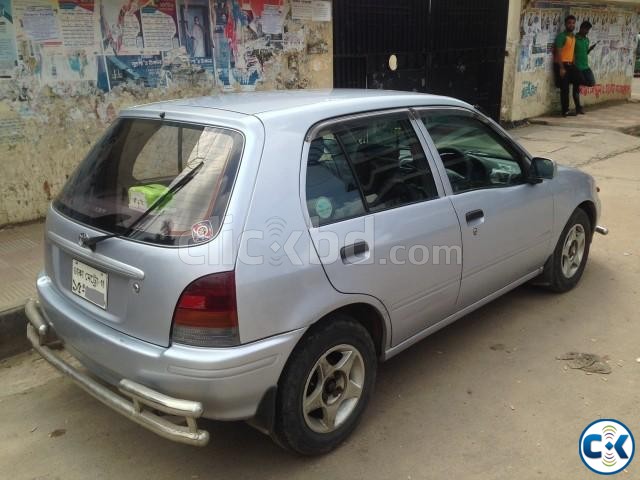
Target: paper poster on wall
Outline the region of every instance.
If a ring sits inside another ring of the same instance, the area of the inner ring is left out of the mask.
[[[81,49],[71,52],[66,51],[58,47],[42,47],[40,54],[40,77],[43,82],[47,84],[54,84],[58,82],[64,82],[95,81],[97,77],[97,68],[95,56]]]
[[[314,0],[312,3],[312,20],[318,22],[330,22],[332,19],[332,5],[331,1],[319,0]]]
[[[98,24],[98,13],[96,9],[95,0],[59,0],[59,13],[58,13],[64,47],[69,50],[76,49],[81,49],[85,51],[89,51],[95,54],[100,52],[100,45],[97,28]]]
[[[518,71],[523,72],[532,72],[540,70],[551,71],[553,63],[553,55],[555,39],[563,27],[563,13],[562,9],[529,9],[524,12],[521,28],[524,33],[520,45],[518,64]]]
[[[140,9],[148,5],[151,0],[149,0],[141,4],[133,0],[100,1],[100,20],[103,50],[106,55],[124,55],[139,54],[143,53],[144,45],[144,41],[142,31],[141,14]]]
[[[98,87],[104,91],[108,91],[120,85],[130,82],[149,88],[153,88],[164,86],[165,82],[162,69],[163,61],[161,55],[131,55],[121,56],[106,55],[97,57],[98,81]]]
[[[243,11],[248,12],[255,17],[259,18],[262,17],[264,8],[269,5],[270,6],[277,6],[282,7],[283,3],[283,0],[252,0],[248,1],[246,0],[242,1],[238,0],[235,0],[235,2],[239,8]]]
[[[14,113],[14,114],[3,112],[3,116],[0,119],[0,145],[7,145],[15,142],[23,137],[24,127],[24,122],[20,116]]]
[[[248,91],[254,90],[263,77],[263,61],[272,57],[275,52],[283,50],[283,31],[284,13],[283,2],[276,0],[254,0],[249,2],[225,1],[216,1],[213,5],[213,15],[215,19],[215,53],[216,77],[223,89],[230,90],[237,88]]]
[[[17,3],[20,7],[17,12],[17,16],[19,20],[23,34],[30,40],[39,43],[49,45],[62,45],[62,40],[61,31],[57,14],[57,2],[55,5],[50,1],[46,1],[28,0],[30,1]]]
[[[281,5],[264,5],[261,17],[261,22],[260,22],[263,34],[276,35],[282,35],[284,27],[284,14]]]
[[[298,31],[292,32],[287,32],[284,34],[283,41],[284,51],[297,51],[299,52],[304,51],[306,45],[305,36],[305,32],[304,28],[300,28]]]
[[[292,0],[291,7],[292,20],[300,20],[307,21],[312,20],[313,14],[313,0]]]
[[[177,16],[179,27],[179,35],[180,45],[185,47],[188,53],[191,58],[205,59],[213,59],[213,42],[212,27],[209,0],[177,0]]]
[[[176,5],[174,0],[159,0],[154,4],[148,5],[141,9],[141,19],[145,51],[153,50],[164,51],[179,47],[176,13]]]
[[[589,21],[593,26],[589,34],[590,43],[597,46],[589,56],[590,67],[595,73],[597,79],[612,75],[622,75],[631,76],[633,72],[633,55],[636,47],[638,27],[634,23],[630,13],[601,8],[572,8],[571,13],[575,15],[579,25],[584,21]]]
[[[17,61],[17,52],[13,12],[11,0],[0,0],[0,77],[12,77]]]

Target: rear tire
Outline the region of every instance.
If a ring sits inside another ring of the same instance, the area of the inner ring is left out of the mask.
[[[377,366],[376,350],[368,331],[359,323],[347,315],[340,314],[332,317],[317,327],[313,327],[296,348],[289,359],[279,382],[274,433],[276,443],[301,455],[317,455],[327,453],[342,443],[356,427],[371,397],[375,382]]]
[[[558,293],[564,293],[573,289],[579,282],[584,272],[588,259],[593,233],[591,222],[586,212],[579,207],[571,216],[561,235],[553,255],[548,261],[543,275],[550,279],[548,289]]]

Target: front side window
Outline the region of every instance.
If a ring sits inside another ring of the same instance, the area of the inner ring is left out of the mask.
[[[523,183],[524,177],[521,155],[503,138],[487,124],[477,118],[471,112],[451,111],[430,111],[421,113],[421,118],[435,144],[445,168],[454,193],[460,193],[478,189],[506,187]]]
[[[241,133],[227,129],[140,119],[120,119],[105,135],[75,171],[54,203],[54,207],[74,220],[110,233],[122,234],[136,240],[166,245],[178,245],[182,235],[191,236],[192,230],[199,225],[210,239],[219,228],[224,215],[241,157],[244,142]],[[149,216],[144,213],[154,206]]]

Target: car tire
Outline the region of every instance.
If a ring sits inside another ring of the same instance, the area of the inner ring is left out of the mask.
[[[342,443],[356,427],[368,403],[374,388],[377,366],[376,352],[371,336],[363,326],[349,316],[340,314],[332,316],[318,326],[311,328],[292,353],[279,381],[273,434],[277,443],[286,448],[299,454],[308,456],[328,453]]]
[[[578,208],[571,216],[561,235],[552,257],[547,262],[545,275],[550,280],[548,286],[550,290],[559,293],[564,293],[573,289],[579,282],[584,272],[588,259],[593,233],[592,225],[588,215],[584,210]]]

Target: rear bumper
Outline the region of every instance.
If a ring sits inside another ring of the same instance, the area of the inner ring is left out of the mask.
[[[59,347],[59,342],[39,312],[35,303],[31,300],[26,308],[29,323],[27,327],[27,336],[33,347],[42,357],[61,372],[69,377],[79,386],[95,398],[126,417],[159,435],[170,440],[196,446],[205,446],[209,440],[209,432],[198,429],[196,419],[203,415],[202,403],[172,398],[128,380],[121,380],[119,384],[120,395],[101,384],[67,362],[54,352],[51,346]],[[175,424],[149,410],[149,409],[184,418],[184,426]]]
[[[75,357],[90,371],[104,381],[120,388],[122,379],[142,385],[159,393],[179,399],[187,399],[202,404],[204,417],[219,420],[247,420],[254,417],[261,401],[267,391],[276,385],[289,355],[304,333],[304,329],[290,332],[238,347],[212,349],[175,345],[164,347],[148,343],[122,333],[106,325],[88,318],[54,286],[47,275],[40,275],[37,284],[43,320],[70,353]]]

